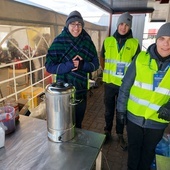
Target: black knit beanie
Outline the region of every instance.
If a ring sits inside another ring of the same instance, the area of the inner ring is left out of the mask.
[[[66,21],[66,26],[68,29],[68,25],[72,22],[78,21],[79,22],[83,25],[81,26],[84,27],[84,23],[83,19],[81,15],[78,11],[72,11],[68,16],[67,20]]]

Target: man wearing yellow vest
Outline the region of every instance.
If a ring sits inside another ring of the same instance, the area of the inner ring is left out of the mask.
[[[124,12],[118,19],[117,25],[117,29],[113,35],[113,36],[108,37],[104,40],[102,50],[101,52],[100,63],[103,69],[104,94],[105,114],[105,120],[106,124],[104,128],[104,129],[106,136],[106,140],[111,139],[111,131],[112,131],[114,115],[116,106],[115,106],[118,93],[120,87],[122,82],[121,81],[127,69],[135,55],[137,55],[140,51],[140,47],[137,39],[133,38],[131,27],[132,25],[132,14],[131,16],[128,12]],[[124,140],[123,136],[123,132],[124,126],[117,121],[116,122],[116,133],[117,133],[120,145],[123,149],[124,150],[126,150],[127,146],[126,142]]]
[[[155,154],[155,149],[162,137],[165,129],[168,125],[170,120],[170,58],[170,22],[162,25],[158,31],[156,38],[156,43],[150,45],[146,52],[142,51],[133,61],[129,67],[122,81],[118,97],[117,104],[118,118],[124,125],[126,118],[127,120],[128,152],[128,170],[149,170],[154,158]]]

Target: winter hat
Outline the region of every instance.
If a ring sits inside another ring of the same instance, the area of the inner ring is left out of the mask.
[[[81,26],[84,27],[84,23],[83,19],[81,15],[78,11],[72,11],[69,15],[66,21],[66,27],[68,27],[68,25],[72,22],[78,21],[79,22],[83,25]]]
[[[127,12],[126,12],[122,14],[121,14],[119,18],[118,17],[117,27],[120,25],[118,24],[125,23],[128,25],[129,25],[130,29],[132,25],[132,18],[134,17]]]
[[[156,38],[157,39],[162,36],[170,36],[170,22],[163,24],[159,29],[157,33]]]

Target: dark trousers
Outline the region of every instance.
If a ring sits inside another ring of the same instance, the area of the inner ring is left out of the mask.
[[[130,121],[128,121],[127,123],[127,127],[128,145],[128,170],[150,170],[150,167],[153,161],[155,156],[155,152],[156,146],[162,138],[164,131],[164,129],[153,129],[143,128],[135,124]]]
[[[75,106],[75,124],[76,128],[81,128],[82,127],[82,123],[86,109],[87,103],[87,99],[85,96],[84,99],[80,100],[82,101],[76,105]]]
[[[117,86],[114,87],[116,88],[109,86],[111,85],[105,84],[104,85],[104,96],[105,112],[105,121],[106,125],[104,129],[106,132],[106,130],[111,132],[113,126],[114,114],[116,110],[116,106],[117,98],[119,90],[119,87]],[[116,118],[116,133],[119,134],[123,134],[124,126],[125,125],[121,124]]]

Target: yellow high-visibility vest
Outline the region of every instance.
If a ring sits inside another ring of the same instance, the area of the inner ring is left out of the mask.
[[[161,106],[169,101],[170,97],[170,71],[169,66],[167,69],[163,78],[160,82],[157,88],[153,89],[153,81],[154,83],[153,77],[155,73],[157,73],[158,70],[156,61],[153,59],[151,59],[149,54],[145,52],[141,52],[138,56],[136,60],[136,77],[133,85],[130,91],[130,95],[128,100],[127,109],[129,111],[133,114],[137,116],[143,117],[146,119],[148,119],[163,123],[167,123],[169,122],[158,118],[158,114],[157,112]]]
[[[134,56],[138,47],[138,40],[133,38],[127,39],[124,45],[119,52],[118,47],[118,45],[116,40],[113,36],[111,37],[107,37],[104,42],[105,52],[105,65],[103,73],[103,81],[107,83],[112,83],[117,85],[120,86],[122,82],[121,81],[124,75],[119,75],[116,74],[117,64],[120,63],[125,65],[124,72],[125,75],[125,73],[132,60],[132,59]]]

